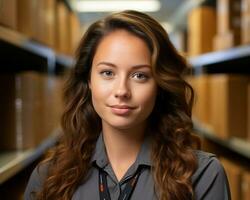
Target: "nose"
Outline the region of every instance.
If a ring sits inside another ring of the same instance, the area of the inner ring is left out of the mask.
[[[131,97],[131,92],[128,81],[124,78],[118,81],[120,82],[117,83],[117,87],[115,89],[114,94],[115,98],[128,99]]]

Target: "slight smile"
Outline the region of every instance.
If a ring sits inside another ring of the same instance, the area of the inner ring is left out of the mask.
[[[118,115],[127,115],[134,109],[136,108],[134,107],[133,107],[126,105],[114,105],[110,106],[112,113]]]

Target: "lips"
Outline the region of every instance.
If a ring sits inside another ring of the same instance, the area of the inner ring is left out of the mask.
[[[113,105],[111,106],[110,106],[112,113],[118,115],[127,115],[135,108],[127,105]]]

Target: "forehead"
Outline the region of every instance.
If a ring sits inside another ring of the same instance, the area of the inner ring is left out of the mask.
[[[94,55],[93,62],[94,63],[98,61],[118,62],[125,62],[127,63],[132,62],[130,63],[136,62],[133,64],[141,64],[140,62],[146,63],[149,64],[151,63],[151,53],[145,41],[139,37],[125,30],[115,30],[104,37],[100,42],[97,47],[96,51]]]

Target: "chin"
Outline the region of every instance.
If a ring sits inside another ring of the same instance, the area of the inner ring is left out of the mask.
[[[120,121],[116,120],[118,121],[111,121],[113,122],[109,121],[106,121],[106,122],[110,127],[120,130],[125,130],[130,129],[135,127],[137,125],[134,123],[134,119],[133,121],[128,120],[130,121],[124,120]]]

